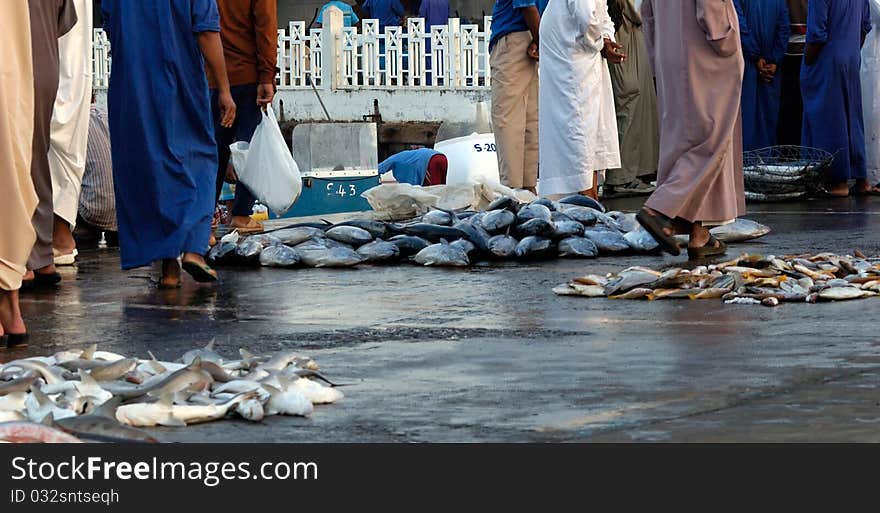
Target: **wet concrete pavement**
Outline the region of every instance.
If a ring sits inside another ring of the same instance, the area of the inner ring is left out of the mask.
[[[156,291],[156,271],[146,269],[122,274],[115,250],[82,251],[77,269],[68,269],[59,290],[24,296],[22,305],[35,341],[26,351],[0,353],[3,360],[98,343],[102,349],[143,356],[150,350],[160,358],[173,358],[216,337],[220,352],[232,357],[240,346],[259,353],[294,348],[313,356],[328,376],[345,383],[346,399],[335,405],[318,407],[310,419],[273,417],[260,424],[228,421],[184,428],[155,430],[166,441],[285,442],[672,441],[880,441],[880,340],[874,320],[880,300],[814,305],[784,305],[778,308],[725,305],[718,301],[629,302],[555,297],[552,287],[580,274],[614,272],[630,265],[662,266],[681,261],[673,257],[647,256],[480,266],[469,270],[444,270],[406,266],[334,270],[224,269],[219,287],[187,285],[180,291]],[[732,252],[793,253],[822,251],[880,253],[880,200],[847,199],[750,206],[750,218],[770,225],[775,232],[758,242],[733,246]],[[638,204],[630,199],[611,206],[632,210]]]

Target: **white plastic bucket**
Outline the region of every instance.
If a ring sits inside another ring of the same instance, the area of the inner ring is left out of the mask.
[[[497,150],[494,133],[486,134],[478,134],[446,140],[436,143],[434,149],[444,154],[448,161],[447,184],[486,183],[500,183],[497,156]]]

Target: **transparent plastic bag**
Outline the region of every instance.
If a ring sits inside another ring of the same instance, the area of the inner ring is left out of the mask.
[[[284,139],[271,106],[263,113],[263,119],[256,129],[250,143],[237,142],[230,146],[233,164],[238,178],[262,204],[270,208],[276,215],[281,216],[291,208],[302,192],[302,178],[298,167]]]

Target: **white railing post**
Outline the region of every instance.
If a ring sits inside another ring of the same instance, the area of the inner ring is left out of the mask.
[[[411,18],[408,21],[407,37],[408,35],[408,60],[409,76],[408,85],[414,87],[426,87],[426,55],[425,48],[426,44],[425,27],[425,19],[421,18]]]
[[[448,46],[449,72],[449,87],[453,89],[457,89],[461,87],[461,61],[460,32],[461,28],[460,19],[455,18],[449,20]]]
[[[340,87],[342,73],[341,60],[341,42],[344,24],[344,19],[342,11],[334,5],[323,11],[322,18],[322,63],[321,84],[324,89],[334,90]]]

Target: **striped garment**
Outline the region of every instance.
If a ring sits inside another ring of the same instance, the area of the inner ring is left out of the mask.
[[[107,113],[93,105],[91,109],[85,172],[83,178],[79,209],[79,215],[88,223],[106,231],[117,231],[117,225],[114,188],[112,170],[111,149]]]
[[[799,57],[804,55],[804,50],[806,41],[807,19],[807,0],[788,0],[788,6],[791,30],[786,55]]]

